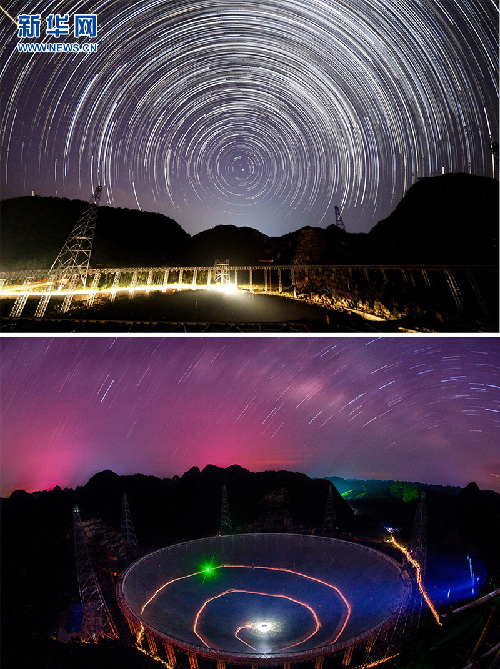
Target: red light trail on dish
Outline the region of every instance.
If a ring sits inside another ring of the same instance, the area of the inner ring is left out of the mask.
[[[197,629],[200,616],[207,605],[212,601],[228,594],[235,593],[243,593],[284,599],[300,605],[308,609],[313,616],[316,625],[314,631],[305,638],[289,646],[284,647],[278,650],[285,650],[305,642],[317,633],[321,625],[317,615],[312,607],[305,603],[285,595],[281,595],[247,590],[235,589],[230,589],[226,591],[210,598],[205,601],[195,616],[195,621],[193,627],[194,632],[207,648],[210,648]],[[246,645],[256,652],[258,650],[246,642],[238,636],[239,632],[243,629],[253,629],[253,623],[249,623],[236,628],[235,636],[238,640]]]
[[[239,632],[243,629],[253,629],[253,623],[249,623],[244,625],[240,626],[236,629],[235,636],[237,639],[249,647],[253,650],[255,650],[256,649],[249,644],[239,637]]]
[[[253,565],[237,565],[223,564],[214,567],[210,567],[210,571],[227,568],[236,569],[257,569],[269,571],[288,573],[320,584],[335,591],[342,601],[346,608],[345,618],[339,631],[334,639],[330,641],[330,645],[336,642],[343,632],[351,615],[351,607],[348,601],[339,589],[335,586],[323,580],[286,568],[257,566]],[[321,625],[315,611],[308,604],[284,595],[280,595],[269,593],[256,592],[234,589],[230,589],[206,600],[196,614],[193,629],[194,633],[198,636],[205,646],[210,647],[200,635],[197,630],[199,618],[206,606],[212,601],[224,595],[231,593],[245,593],[286,599],[307,608],[312,614],[315,620],[316,628],[313,633],[306,638],[296,643],[281,649],[285,650],[305,642],[317,633]],[[141,615],[143,614],[147,606],[166,588],[173,583],[196,576],[206,574],[207,568],[189,574],[174,578],[169,580],[159,587],[144,604],[141,609]],[[235,634],[237,639],[254,650],[252,646],[241,639],[238,635],[241,630],[248,627],[251,623],[238,627]]]

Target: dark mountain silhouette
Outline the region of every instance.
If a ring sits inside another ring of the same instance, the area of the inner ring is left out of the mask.
[[[203,231],[192,237],[190,241],[189,250],[193,265],[212,265],[215,259],[224,260],[228,258],[232,264],[242,265],[256,262],[256,258],[264,258],[269,251],[266,247],[269,238],[261,232],[248,227],[238,227],[231,225],[218,225],[212,229]]]
[[[158,213],[142,212],[134,210],[103,207],[99,212],[102,224],[97,224],[96,229],[92,259],[93,264],[101,264],[106,267],[113,267],[160,266],[177,263],[183,256],[184,248],[188,245],[190,237],[175,221]]]
[[[191,236],[174,221],[160,214],[107,207],[100,207],[91,264],[110,267],[161,266],[166,264],[213,265],[215,260],[229,258],[231,264],[257,264],[261,261],[288,264],[292,262],[402,264],[496,264],[498,260],[498,182],[490,178],[464,174],[450,174],[422,179],[411,187],[391,215],[379,223],[367,234],[345,233],[333,224],[324,229],[307,227],[280,237],[271,237],[251,228],[222,225]],[[82,201],[40,197],[21,197],[1,202],[2,227],[0,269],[50,267],[86,204]]]
[[[233,225],[220,225],[192,236],[187,249],[188,255],[185,259],[194,265],[212,265],[215,259],[223,260],[227,258],[231,264],[240,265],[250,264],[254,265],[279,264],[292,264],[299,236],[302,231],[297,231],[278,237],[270,237],[261,232],[248,227],[237,227]],[[318,228],[319,232],[325,232]]]
[[[5,268],[47,268],[51,266],[87,203],[83,201],[33,196],[1,201],[1,236],[0,267]],[[190,237],[176,222],[160,214],[120,208],[99,207],[97,223],[92,252],[91,264],[112,267],[160,266],[179,262],[183,257],[183,250]]]
[[[254,473],[236,465],[223,469],[209,464],[201,471],[195,466],[178,478],[164,479],[144,475],[120,476],[110,471],[101,472],[92,477],[87,484],[74,492],[74,498],[87,516],[97,515],[112,526],[119,526],[120,505],[116,503],[123,492],[127,493],[136,520],[138,536],[147,537],[148,545],[216,534],[219,530],[223,484],[226,485],[233,527],[241,530],[254,525],[260,517],[262,499],[286,487],[289,492],[287,511],[295,527],[322,528],[329,485],[323,479],[313,480],[304,474],[281,471],[270,471]],[[347,502],[335,490],[339,521],[346,528],[351,528],[355,518]]]
[[[422,179],[412,186],[390,216],[378,223],[368,234],[366,240],[373,250],[369,255],[381,263],[402,262],[420,264],[498,264],[498,182],[489,178],[465,174],[448,174],[442,176]]]

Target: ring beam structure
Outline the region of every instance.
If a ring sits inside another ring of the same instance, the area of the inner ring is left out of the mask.
[[[298,661],[330,653],[364,642],[382,626],[390,623],[407,601],[410,588],[408,578],[395,561],[374,549],[341,540],[307,535],[273,534],[266,533],[214,537],[175,545],[150,553],[131,565],[121,577],[117,590],[119,604],[132,626],[182,651],[213,659],[222,659],[250,665]]]

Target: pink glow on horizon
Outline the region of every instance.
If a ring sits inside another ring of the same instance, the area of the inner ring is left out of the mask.
[[[498,450],[500,369],[500,344],[498,338],[431,338],[423,346],[421,338],[228,338],[113,338],[5,338],[1,339],[0,428],[1,497],[18,488],[30,491],[84,485],[91,476],[108,468],[120,475],[140,473],[164,478],[181,475],[191,467],[239,465],[251,470],[290,469],[312,476],[389,479],[465,487],[473,479],[481,488],[500,490]]]

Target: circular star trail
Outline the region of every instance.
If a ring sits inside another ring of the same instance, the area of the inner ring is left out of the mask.
[[[333,207],[339,204],[349,231],[365,231],[390,211],[417,177],[460,171],[492,176],[494,172],[490,144],[498,124],[497,54],[498,50],[498,10],[492,0],[440,0],[435,2],[408,0],[158,0],[146,3],[11,2],[6,9],[12,14],[41,13],[43,38],[44,20],[49,13],[95,12],[98,16],[97,54],[19,54],[15,26],[3,13],[1,19],[2,133],[2,186],[5,196],[32,193],[87,198],[99,180],[109,204],[158,211],[172,216],[191,233],[221,223],[253,226],[269,234],[281,234],[305,225],[326,225],[334,221]]]
[[[36,490],[84,484],[95,473],[109,468],[120,474],[144,473],[162,477],[182,474],[193,466],[238,464],[251,470],[286,469],[314,476],[341,476],[347,478],[416,481],[463,486],[474,480],[482,487],[500,491],[500,460],[498,451],[500,418],[500,340],[496,338],[263,338],[223,338],[55,338],[10,338],[1,340],[1,448],[2,496],[17,488]]]

